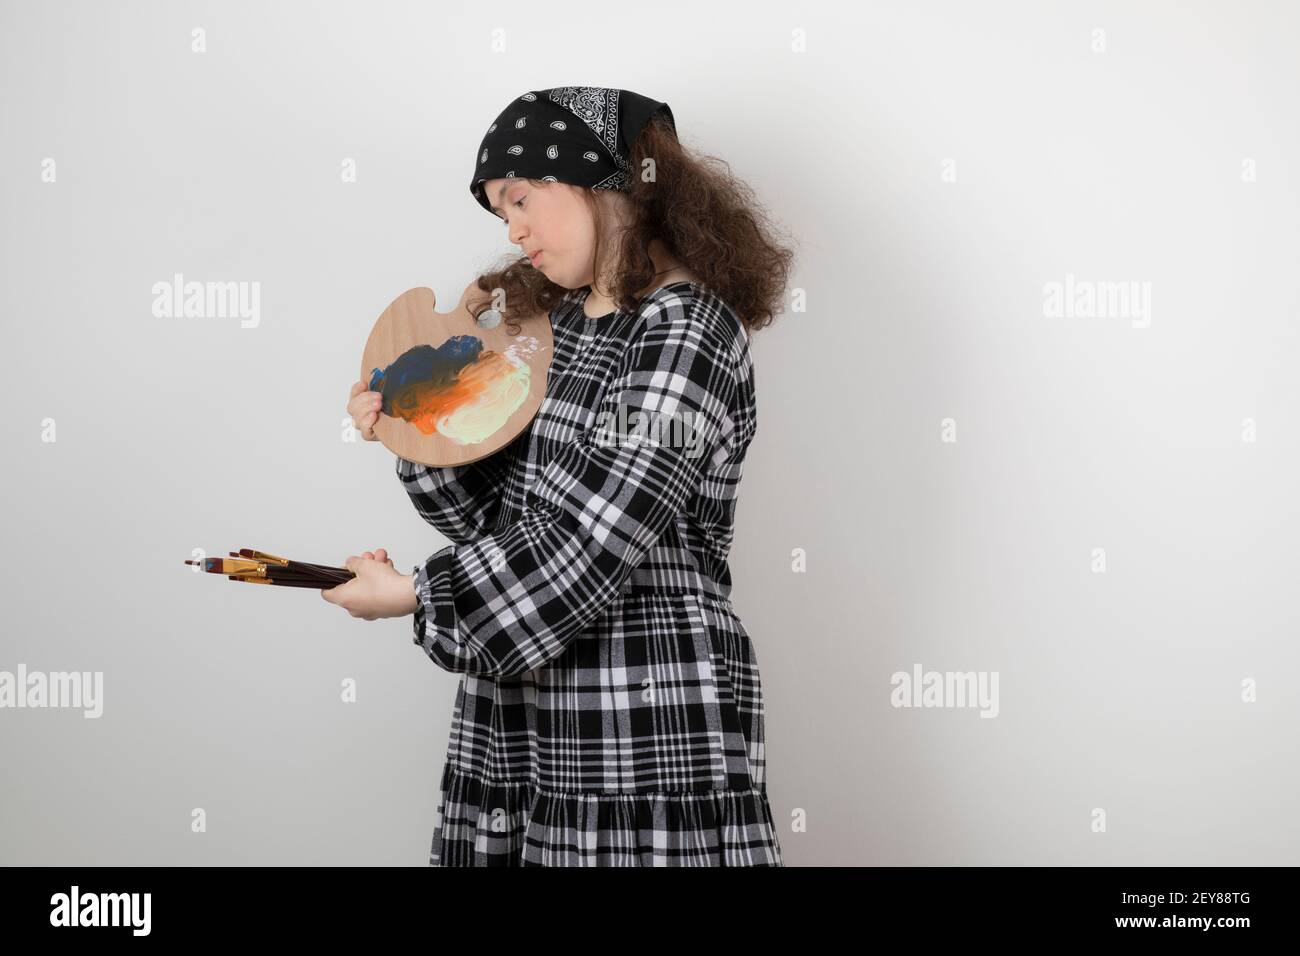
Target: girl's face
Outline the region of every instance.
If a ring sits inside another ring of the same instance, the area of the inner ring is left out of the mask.
[[[595,224],[582,195],[583,189],[565,183],[543,182],[536,186],[524,178],[509,177],[490,180],[482,184],[494,213],[502,219],[510,242],[517,244],[551,282],[568,289],[581,288],[592,284],[594,268]]]

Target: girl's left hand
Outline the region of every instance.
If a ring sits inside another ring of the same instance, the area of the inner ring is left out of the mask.
[[[344,564],[356,577],[332,588],[320,590],[322,597],[327,601],[345,608],[351,616],[368,620],[411,615],[418,609],[419,600],[414,589],[413,575],[399,573],[383,548],[374,552],[366,551],[360,556],[349,556]]]

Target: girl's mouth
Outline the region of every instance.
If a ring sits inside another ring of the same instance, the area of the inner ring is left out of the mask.
[[[540,250],[533,255],[531,259],[532,265],[536,268],[542,254],[542,250]]]

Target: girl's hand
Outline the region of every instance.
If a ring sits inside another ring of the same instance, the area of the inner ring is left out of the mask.
[[[368,391],[365,380],[358,380],[351,388],[347,410],[353,421],[354,426],[366,441],[375,441],[379,438],[372,429],[377,420],[382,404],[381,392]]]
[[[344,565],[357,576],[341,585],[320,591],[324,600],[345,608],[351,616],[368,620],[411,615],[418,609],[419,601],[414,589],[414,576],[398,572],[382,547],[373,553],[368,551],[361,556],[349,556]]]

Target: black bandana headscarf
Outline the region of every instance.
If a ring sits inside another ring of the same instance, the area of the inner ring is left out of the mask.
[[[662,115],[675,134],[675,121],[668,105],[626,90],[585,87],[562,87],[524,93],[509,104],[489,127],[479,149],[470,188],[472,195],[488,212],[496,197],[486,197],[482,184],[489,180],[514,177],[560,182],[596,189],[628,189],[631,181],[630,157],[632,144],[647,122]]]

